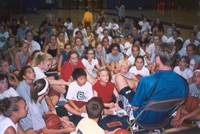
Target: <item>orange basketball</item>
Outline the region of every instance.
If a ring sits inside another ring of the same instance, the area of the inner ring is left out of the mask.
[[[191,112],[198,108],[199,104],[199,98],[193,96],[189,96],[191,97],[188,97],[186,103],[185,102],[185,107],[188,112]]]
[[[60,119],[57,115],[53,114],[48,114],[44,116],[45,124],[46,122],[46,127],[50,129],[59,129],[61,125],[61,123]]]
[[[117,132],[116,130],[114,134],[131,134],[128,130],[124,129],[118,129]]]

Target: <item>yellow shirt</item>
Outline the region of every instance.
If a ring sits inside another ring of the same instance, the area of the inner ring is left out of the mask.
[[[64,49],[64,46],[66,42],[67,44],[67,40],[65,39],[64,38],[64,43],[62,42],[57,38],[57,43],[60,48],[60,49]]]
[[[76,134],[105,134],[105,131],[100,127],[99,126],[94,120],[87,118],[83,118],[78,124],[76,128]]]

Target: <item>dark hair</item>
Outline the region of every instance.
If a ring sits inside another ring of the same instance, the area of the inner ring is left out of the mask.
[[[109,41],[108,37],[103,37],[102,42],[107,39],[108,41],[109,43]]]
[[[21,48],[25,45],[23,44],[29,44],[25,41],[21,41],[19,44],[20,49]]]
[[[175,47],[177,45],[181,45],[182,46],[183,45],[183,41],[180,39],[176,39],[174,45],[175,43]]]
[[[45,79],[39,79],[35,81],[31,86],[30,95],[31,93],[31,101],[35,102],[36,103],[38,99],[39,95],[38,97],[38,93],[44,89],[46,85],[47,84],[49,83],[46,83]]]
[[[12,113],[13,112],[18,111],[19,108],[17,104],[20,100],[25,100],[21,97],[17,96],[15,97],[5,98],[1,100],[0,101],[0,112],[6,117],[11,117]]]
[[[34,72],[34,69],[30,66],[28,65],[23,67],[22,68],[19,73],[19,78],[21,81],[25,78],[22,77],[26,74],[27,69],[31,68]]]
[[[71,44],[67,43],[64,45],[64,47],[65,49],[67,45],[68,46],[72,47]]]
[[[5,80],[3,79],[7,79],[8,86],[8,90],[10,88],[10,84],[8,80],[8,76],[6,74],[2,73],[0,75],[0,81]]]
[[[137,59],[142,59],[142,60],[144,64],[144,60],[143,56],[139,56],[141,55],[137,56],[136,55],[135,61],[136,63]]]
[[[167,66],[171,66],[176,58],[176,51],[174,45],[173,45],[166,43],[163,42],[163,43],[158,44],[155,49],[155,57],[157,57],[157,55],[160,59],[163,65]]]
[[[81,76],[85,76],[86,78],[87,75],[84,69],[82,68],[77,68],[72,72],[72,76],[74,80],[78,80],[76,79]]]
[[[69,17],[67,17],[66,20],[70,22],[71,22],[71,18]]]
[[[132,45],[131,51],[133,51],[133,48],[137,48],[140,52],[140,47],[137,45]]]
[[[108,53],[111,53],[113,48],[116,47],[117,47],[119,52],[120,52],[120,47],[118,43],[114,43],[110,45],[108,51]]]
[[[87,48],[85,53],[88,54],[88,52],[92,50],[95,56],[95,50],[92,48],[88,48],[90,47]],[[89,57],[85,56],[86,59]],[[94,56],[94,58],[95,58],[95,57]]]
[[[190,58],[187,56],[184,56],[180,57],[179,61],[180,63],[181,59],[184,59],[187,64],[187,67],[189,67],[190,62]]]
[[[83,26],[82,22],[78,22],[78,26]]]
[[[64,34],[65,36],[65,33],[61,31],[60,32],[59,31],[57,35],[59,36],[60,34]]]
[[[68,59],[70,59],[72,54],[76,54],[78,58],[79,56],[79,55],[77,51],[72,50],[72,52],[71,50],[68,54]]]
[[[33,32],[31,30],[27,30],[25,34],[26,36],[29,32],[30,33],[33,35]]]
[[[91,98],[87,103],[86,106],[86,110],[89,118],[94,119],[99,118],[101,116],[104,106],[103,107],[103,102],[100,98],[96,97]]]
[[[190,47],[194,50],[192,51],[196,51],[197,47],[192,43],[188,44],[189,45],[185,48],[188,49],[186,48]]]
[[[75,32],[75,35],[79,33],[83,34],[82,33],[82,32],[78,30],[78,31]]]
[[[87,24],[86,29],[89,27],[91,30],[91,26],[89,24],[88,26]]]
[[[103,32],[104,33],[106,31],[108,31],[109,34],[109,30],[108,29],[104,29]]]

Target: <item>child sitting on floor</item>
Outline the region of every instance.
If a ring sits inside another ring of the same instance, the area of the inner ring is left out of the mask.
[[[71,113],[79,116],[86,117],[83,115],[87,113],[86,112],[85,106],[87,101],[93,97],[93,93],[91,84],[88,82],[87,81],[87,75],[84,69],[82,68],[77,68],[73,71],[72,76],[74,81],[71,83],[70,83],[66,97],[66,98],[68,101],[68,103],[63,106]]]
[[[97,77],[98,81],[93,85],[94,92],[94,96],[97,96],[102,99],[103,103],[104,103],[104,107],[106,107],[106,109],[104,109],[104,114],[114,115],[123,114],[127,114],[122,112],[124,111],[122,109],[121,111],[118,105],[118,93],[114,85],[115,84],[110,81],[109,80],[109,73],[107,69],[105,68],[100,68],[97,72]]]
[[[180,127],[183,122],[183,121],[187,119],[188,121],[188,119],[194,121],[199,121],[197,122],[198,124],[199,129],[200,127],[200,104],[199,104],[198,108],[192,111],[193,112],[188,112],[185,107],[181,106],[177,111],[176,116],[172,119],[171,124],[172,125],[175,127]],[[193,79],[194,83],[189,85],[189,96],[193,96],[199,98],[200,101],[200,69],[198,69],[194,71]]]

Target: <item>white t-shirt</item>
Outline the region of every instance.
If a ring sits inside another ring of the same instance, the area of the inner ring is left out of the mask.
[[[125,49],[127,49],[131,48],[133,44],[129,43],[131,42],[126,42],[124,45]]]
[[[44,71],[37,67],[33,67],[34,71],[35,71],[36,77],[34,81],[38,80],[39,79],[47,77],[44,73]]]
[[[16,133],[17,132],[18,124],[16,124],[18,123],[14,124],[11,119],[6,117],[2,115],[0,117],[0,134],[4,134],[6,129],[11,126],[15,129]]]
[[[101,38],[103,35],[103,30],[105,29],[109,29],[107,26],[103,28],[103,27],[100,26],[97,30],[98,38]]]
[[[179,66],[177,66],[174,68],[174,72],[175,72],[184,78],[188,81],[188,79],[192,77],[193,75],[193,73],[191,69],[187,68],[183,71],[181,71]]]
[[[0,94],[0,100],[6,98],[12,97],[19,96],[17,92],[11,87],[9,89],[5,90],[3,94]]]
[[[86,84],[80,87],[75,80],[74,82],[70,83],[67,94],[66,99],[77,101],[81,101],[86,102],[92,98],[93,96],[93,90],[91,84],[88,82],[84,83]]]
[[[167,36],[163,35],[161,39],[163,43],[164,41],[166,43],[168,39]]]
[[[130,65],[134,65],[135,61],[135,56],[134,58],[132,54],[128,59],[128,61],[132,64]],[[144,60],[144,66],[147,66],[147,63],[145,57]]]
[[[145,30],[151,29],[151,27],[148,22],[145,22],[141,21],[140,20],[139,25],[142,27],[141,32]]]
[[[92,59],[91,65],[88,61],[89,60],[87,60],[83,58],[82,61],[83,64],[88,72],[88,73],[92,75],[94,67],[97,65],[98,65],[98,60],[96,59]]]
[[[86,35],[86,31],[84,27],[82,30],[80,30],[77,28],[76,28],[73,33],[73,37],[75,37],[76,30],[77,31],[81,31],[83,36]]]
[[[188,39],[184,42],[183,47],[187,47],[189,43],[190,44],[191,43],[190,39]],[[192,44],[195,44],[193,45],[197,46],[199,45],[199,41],[195,40]]]
[[[134,74],[134,75],[138,75],[138,74],[144,77],[145,76],[151,75],[150,74],[149,70],[145,67],[143,66],[144,67],[140,70],[138,70],[137,71],[136,66],[132,67],[131,67],[129,71],[130,72]]]
[[[69,29],[67,30],[73,30],[73,23],[71,22],[69,23],[65,22],[64,25],[65,26]]]
[[[33,40],[31,42],[32,49],[35,51],[36,50],[41,50],[41,48],[38,42],[37,42]],[[28,41],[26,40],[24,41],[28,43]],[[29,51],[30,51],[30,50],[29,49]]]
[[[109,45],[113,44],[112,43],[112,37],[110,36],[108,36],[109,41]],[[104,37],[104,35],[103,35],[99,37],[99,38],[101,42]]]
[[[115,23],[111,23],[111,21],[108,25],[108,26],[109,29],[114,28],[112,29],[116,31],[119,30],[119,25]]]
[[[181,56],[179,57],[186,56],[187,55],[186,48],[184,47],[182,47],[181,50],[178,51],[178,54]]]
[[[155,44],[154,43],[150,45],[149,46],[146,50],[147,53],[151,55],[155,52]]]
[[[126,52],[126,54],[129,58],[132,54],[132,50],[131,49],[133,48],[129,48]],[[145,54],[144,50],[141,48],[140,47],[140,51],[139,55],[144,56]]]
[[[167,43],[173,43],[178,39],[182,40],[182,41],[184,40],[180,37],[177,37],[175,40],[173,37],[169,37],[167,41]]]

